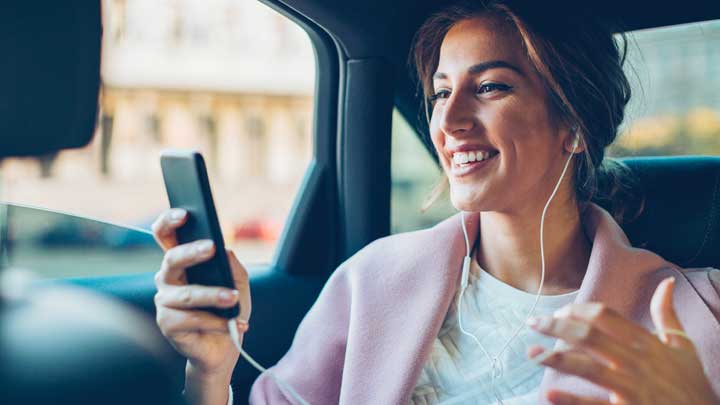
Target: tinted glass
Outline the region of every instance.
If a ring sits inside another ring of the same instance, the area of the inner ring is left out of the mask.
[[[5,204],[0,204],[0,224],[2,231],[2,252],[3,265],[28,270],[42,278],[56,278],[115,275],[158,271],[163,255],[162,251],[156,244],[148,231],[120,226],[77,216],[35,208]]]
[[[720,155],[720,20],[636,31],[629,34],[628,62],[625,70],[631,82],[633,93],[619,137],[609,150],[610,155],[618,156],[633,155],[680,155],[693,154]]]

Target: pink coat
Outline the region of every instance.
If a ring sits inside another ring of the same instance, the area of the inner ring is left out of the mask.
[[[272,368],[273,372],[292,386],[312,405],[337,404],[407,404],[459,283],[465,245],[458,214],[427,230],[394,235],[373,242],[342,264],[331,276],[317,300],[300,325],[288,353]],[[681,269],[649,251],[632,247],[621,228],[605,210],[592,204],[587,210],[583,221],[587,235],[593,242],[588,268],[575,302],[601,301],[649,329],[654,329],[649,314],[649,300],[657,284],[670,274],[676,277],[674,301],[682,323],[697,348],[716,393],[720,394],[720,280],[717,269]],[[588,382],[547,369],[542,380],[541,394],[549,388],[557,388],[589,396],[607,397],[607,392]],[[251,404],[285,404],[294,402],[285,397],[270,377],[265,372],[254,383],[250,396]],[[466,216],[469,235],[477,235],[479,214]]]

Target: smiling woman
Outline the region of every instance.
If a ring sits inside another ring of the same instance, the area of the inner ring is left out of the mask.
[[[713,330],[718,328],[714,314],[701,321],[687,305],[675,313],[672,296],[675,292],[679,302],[698,295],[696,287],[718,271],[705,269],[681,269],[649,251],[632,248],[617,222],[626,215],[629,171],[605,159],[605,148],[615,140],[630,96],[630,86],[623,70],[624,48],[616,43],[611,30],[589,15],[561,18],[523,2],[467,2],[445,8],[426,21],[416,36],[414,57],[426,99],[431,138],[450,192],[451,203],[464,214],[452,217],[429,229],[378,240],[336,270],[297,333],[292,349],[270,372],[283,376],[312,403],[355,401],[371,403],[493,403],[534,404],[539,402],[603,404],[618,401],[632,403],[716,403],[712,383],[716,378]],[[256,382],[251,398],[260,403],[281,401],[282,389],[274,385],[269,371]],[[610,198],[612,215],[591,201]],[[701,300],[720,306],[715,288]],[[329,358],[318,353],[329,346],[344,354]],[[526,351],[544,365],[555,369],[546,371],[526,358]],[[600,183],[609,183],[609,194],[600,194]],[[571,347],[570,351],[540,349],[557,344],[557,349]],[[327,341],[317,342],[317,336],[329,334]],[[380,325],[371,330],[358,325]],[[367,386],[383,388],[368,393]],[[303,363],[303,376],[295,369]],[[668,361],[682,366],[667,368]]]
[[[426,95],[431,140],[449,186],[452,205],[462,212],[429,229],[395,235],[374,241],[339,266],[298,328],[288,353],[255,381],[250,394],[250,403],[372,404],[507,403],[519,404],[554,403],[608,404],[612,403],[715,404],[719,390],[720,366],[717,353],[720,305],[714,269],[682,269],[648,250],[633,248],[612,214],[594,203],[600,181],[623,179],[620,169],[605,170],[605,149],[615,138],[631,92],[622,67],[624,54],[613,38],[612,31],[585,13],[568,19],[526,3],[473,1],[447,7],[429,18],[415,37],[417,69]],[[229,255],[238,287],[234,292],[190,285],[182,276],[184,268],[207,259],[213,246],[198,242],[178,245],[174,233],[184,220],[181,212],[166,212],[156,220],[155,237],[166,251],[164,265],[156,277],[159,324],[166,337],[187,357],[186,391],[200,403],[223,403],[238,354],[227,335],[217,333],[228,325],[223,319],[195,315],[194,308],[243,304],[244,317],[228,324],[238,346],[250,326],[250,290],[242,264]],[[620,218],[626,202],[615,194],[613,212]]]

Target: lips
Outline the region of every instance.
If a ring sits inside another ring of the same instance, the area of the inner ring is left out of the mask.
[[[467,159],[461,155],[459,157],[457,153],[453,155],[453,160],[451,161],[450,174],[455,177],[463,177],[477,172],[493,164],[498,160],[499,152],[497,151],[492,151],[485,153],[484,151],[481,155],[482,160],[469,161],[470,156],[467,156]]]

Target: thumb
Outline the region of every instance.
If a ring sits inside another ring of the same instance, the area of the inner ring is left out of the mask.
[[[671,332],[679,332],[684,334],[684,330],[678,318],[673,305],[673,295],[675,280],[672,276],[663,280],[656,289],[651,299],[650,310],[653,323],[661,341],[673,347],[693,348],[692,342],[687,337]]]

